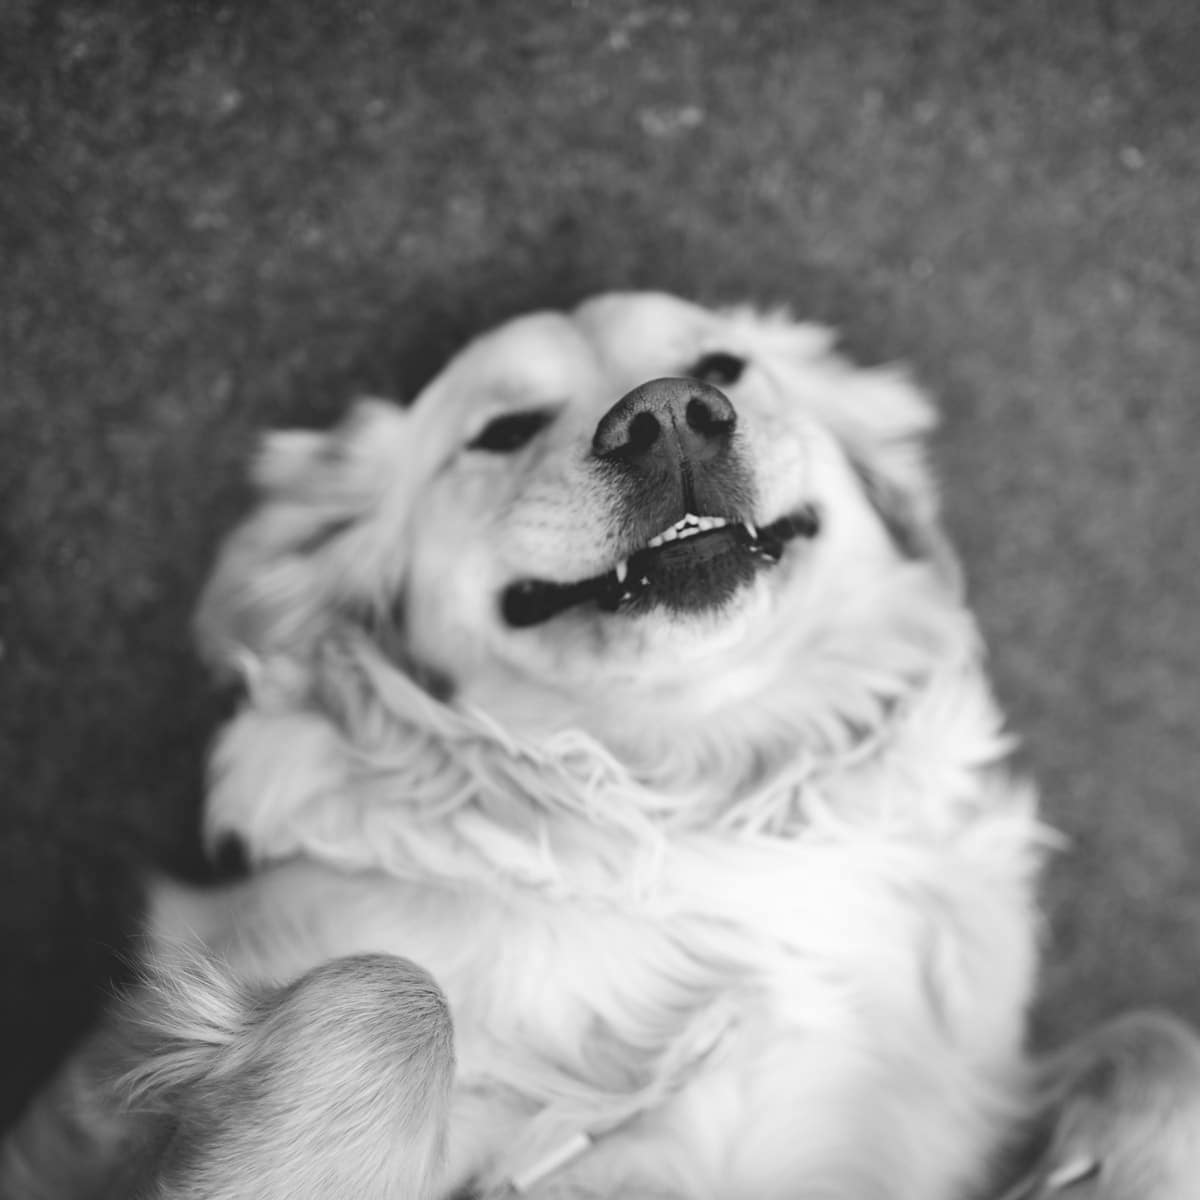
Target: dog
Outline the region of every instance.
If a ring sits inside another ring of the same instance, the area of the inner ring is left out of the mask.
[[[245,697],[213,748],[207,838],[242,847],[254,866],[248,878],[213,890],[156,881],[141,949],[148,977],[5,1148],[5,1170],[26,1195],[87,1195],[120,1159],[128,1193],[159,1197],[450,1197],[958,1200],[996,1194],[1009,1151],[1025,1135],[1039,1086],[1024,1043],[1038,960],[1037,880],[1054,835],[1040,822],[1033,788],[1017,774],[926,458],[934,407],[902,370],[851,365],[824,328],[747,307],[712,311],[660,293],[619,293],[515,319],[466,346],[408,407],[365,399],[334,429],[269,434],[253,469],[258,506],[225,543],[196,615],[201,652]],[[1071,1184],[1051,1140],[1026,1192]]]

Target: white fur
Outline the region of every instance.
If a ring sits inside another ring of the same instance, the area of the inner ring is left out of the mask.
[[[468,347],[407,411],[372,401],[334,433],[273,436],[256,468],[263,504],[228,544],[199,614],[201,641],[212,661],[243,676],[248,699],[216,746],[208,820],[211,835],[238,834],[260,869],[247,882],[216,896],[165,886],[156,899],[152,944],[194,936],[220,953],[240,980],[289,979],[336,955],[383,950],[422,963],[449,997],[459,1060],[440,1197],[469,1182],[487,1193],[584,1132],[591,1147],[534,1186],[537,1196],[963,1200],[982,1182],[1022,1100],[1024,1018],[1035,970],[1034,876],[1045,840],[1030,792],[1002,767],[1008,748],[940,529],[922,444],[934,414],[920,391],[894,370],[859,370],[833,354],[827,331],[745,309],[713,313],[661,295],[617,295],[509,324]],[[571,580],[607,570],[625,552],[611,488],[587,463],[592,429],[628,387],[686,368],[711,350],[744,356],[748,369],[727,391],[739,414],[738,444],[753,472],[759,525],[814,501],[824,524],[717,615],[566,613],[530,630],[508,630],[496,615],[499,590],[516,576]],[[503,456],[461,449],[495,412],[545,405],[562,411],[528,448]],[[884,517],[906,526],[908,554],[889,535]]]

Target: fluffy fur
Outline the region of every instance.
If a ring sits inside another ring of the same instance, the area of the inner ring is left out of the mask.
[[[1117,1017],[1047,1060],[1041,1067],[1044,1125],[1040,1132],[1040,1149],[1027,1173],[1005,1193],[1004,1200],[1190,1200],[1200,1187],[1200,1147],[1195,1134],[1200,1125],[1200,1041],[1193,1030],[1165,1012],[1143,1011]]]
[[[254,468],[261,503],[226,545],[198,614],[200,642],[211,663],[243,682],[247,698],[214,749],[208,836],[239,839],[256,865],[250,879],[216,893],[158,885],[146,936],[150,960],[200,945],[203,966],[163,1002],[138,1002],[159,1036],[140,1069],[144,1093],[174,1096],[175,1150],[150,1172],[165,1196],[242,1195],[230,1181],[320,1167],[334,1196],[501,1194],[515,1183],[535,1196],[960,1200],[979,1193],[1027,1101],[1023,1033],[1036,967],[1035,875],[1047,841],[1028,786],[1016,781],[924,457],[933,410],[901,372],[856,369],[834,353],[826,330],[745,309],[711,312],[662,295],[623,294],[517,320],[469,345],[408,409],[367,400],[333,431],[272,434]],[[820,520],[712,605],[651,579],[636,599],[586,600],[521,628],[503,619],[508,588],[604,578],[705,494],[728,520],[762,531],[803,508]],[[676,419],[723,441],[714,466],[691,461],[683,429],[654,474],[634,477],[597,431],[632,389],[662,376],[713,379],[736,412],[655,409],[661,438]],[[402,998],[354,1026],[354,974],[326,1001],[322,963],[365,954]],[[449,1100],[438,1100],[450,1052],[436,1020],[408,1023],[433,993],[392,955],[422,964],[453,1013],[457,1067]],[[496,448],[514,414],[535,414],[533,434]],[[380,1133],[390,1094],[400,1136]],[[444,1119],[445,1161],[429,1167]],[[383,1091],[355,1093],[364,1071]],[[246,1067],[261,1089],[234,1083]]]

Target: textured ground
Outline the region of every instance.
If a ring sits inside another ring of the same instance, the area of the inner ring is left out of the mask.
[[[1200,15],[1193,1],[743,0],[738,3],[398,3],[8,2],[0,10],[0,830],[0,1123],[9,1116],[92,1010],[131,916],[130,870],[147,858],[195,871],[194,826],[204,744],[219,707],[188,651],[187,612],[217,534],[245,498],[239,481],[251,431],[267,423],[326,421],[363,387],[410,394],[467,333],[516,310],[613,286],[663,286],[710,301],[759,297],[838,324],[863,360],[905,357],[943,400],[947,423],[939,444],[952,527],[963,548],[1003,695],[1045,789],[1049,816],[1075,839],[1048,884],[1048,976],[1040,1026],[1049,1037],[1131,1002],[1164,1001],[1200,1018],[1200,521],[1200,288]]]

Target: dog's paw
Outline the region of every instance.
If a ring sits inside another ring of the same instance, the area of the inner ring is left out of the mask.
[[[1030,1172],[1002,1200],[1193,1200],[1200,1192],[1200,1037],[1182,1021],[1158,1012],[1137,1012],[1113,1019],[1047,1062],[1045,1082],[1047,1103],[1044,1149]]]
[[[169,1200],[202,1194],[215,1200],[247,1195],[246,1180],[252,1177],[259,1200],[314,1200],[318,1196],[428,1196],[441,1159],[454,1062],[452,1026],[446,1000],[432,977],[410,961],[385,954],[361,954],[332,960],[275,989],[244,986],[219,960],[182,951],[163,961],[131,1002],[128,1019],[143,1047],[138,1066],[125,1082],[134,1106],[162,1111],[170,1132],[152,1172],[158,1197]]]

